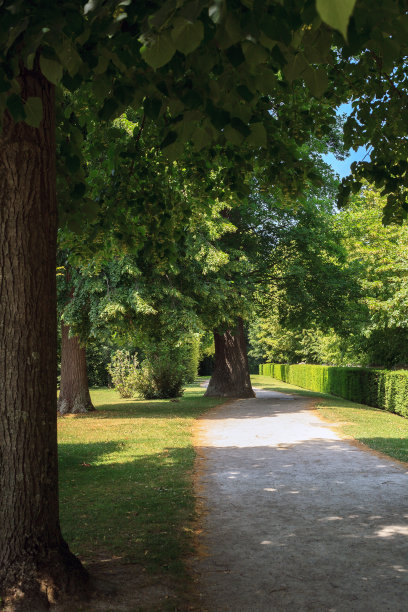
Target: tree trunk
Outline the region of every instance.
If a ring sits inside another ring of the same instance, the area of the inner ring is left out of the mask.
[[[214,371],[205,394],[206,396],[225,397],[235,397],[242,398],[255,397],[250,380],[245,336],[242,319],[240,318],[236,329],[227,331],[222,334],[214,332],[215,350],[215,364]]]
[[[41,97],[43,105],[43,120],[38,130],[23,123],[15,124],[7,112],[4,117],[3,131],[0,135],[0,446],[0,594],[6,610],[44,610],[63,592],[86,593],[88,577],[80,562],[70,551],[61,534],[58,515],[58,502],[56,376],[56,238],[57,224],[55,158],[55,88],[35,69],[31,71],[23,69],[20,80],[23,97]]]
[[[95,410],[90,397],[88,382],[85,348],[81,347],[78,337],[69,337],[69,326],[62,324],[61,329],[62,334],[61,351],[61,373],[60,392],[58,400],[58,411],[62,414],[73,413],[86,413]]]

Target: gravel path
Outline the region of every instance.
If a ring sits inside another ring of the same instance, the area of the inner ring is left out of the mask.
[[[197,495],[202,503],[202,533],[199,537],[202,553],[193,566],[200,576],[201,612],[245,611],[280,612],[324,611],[337,612],[408,612],[408,472],[402,465],[364,450],[341,438],[311,410],[310,400],[270,391],[259,391],[256,399],[234,401],[205,415],[197,425]]]

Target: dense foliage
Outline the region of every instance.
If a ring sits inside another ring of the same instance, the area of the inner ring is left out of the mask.
[[[108,366],[108,370],[115,388],[123,398],[140,397],[147,399],[177,398],[183,394],[183,386],[187,383],[191,383],[195,380],[198,370],[198,355],[199,343],[198,338],[191,337],[177,344],[171,344],[168,340],[153,344],[147,352],[145,359],[140,363],[136,354],[131,355],[129,351],[119,350],[114,353]]]
[[[349,278],[349,286],[343,297],[340,315],[332,310],[332,319],[324,321],[317,319],[307,326],[307,317],[303,318],[298,325],[293,325],[279,306],[279,296],[275,289],[274,296],[277,307],[261,314],[253,320],[250,336],[252,345],[252,352],[255,356],[276,362],[289,363],[303,362],[337,365],[371,365],[385,367],[403,366],[408,363],[408,318],[406,281],[408,273],[407,224],[383,226],[382,213],[384,199],[377,191],[365,185],[360,194],[356,195],[348,208],[340,213],[334,211],[324,217],[329,232],[343,254],[342,265]],[[320,301],[324,313],[331,301],[340,299],[332,289],[332,284],[322,277],[322,290]],[[307,289],[312,282],[302,269],[302,258],[298,267],[299,276],[296,281],[301,288],[305,282]],[[298,309],[308,303],[299,292]],[[283,293],[284,309],[290,308],[287,295]],[[283,270],[287,267],[286,261],[277,268]],[[318,274],[318,258],[314,268]],[[312,249],[319,245],[313,240]],[[300,253],[308,251],[304,247]]]

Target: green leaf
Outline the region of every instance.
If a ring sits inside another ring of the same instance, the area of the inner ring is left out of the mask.
[[[177,161],[183,155],[185,148],[184,143],[180,140],[175,140],[173,143],[163,148],[162,149],[163,153],[169,161]]]
[[[238,45],[231,46],[226,52],[226,54],[229,60],[234,67],[236,67],[243,63],[245,61],[245,57],[244,55],[240,44],[236,44]]]
[[[212,141],[211,134],[203,128],[197,127],[193,134],[192,139],[194,150],[198,151],[211,145]]]
[[[295,80],[303,76],[303,75],[309,66],[308,62],[304,58],[303,54],[299,53],[294,55],[285,67],[283,71],[285,76],[290,83]]]
[[[60,63],[54,60],[48,59],[41,55],[40,60],[40,67],[42,74],[46,77],[48,81],[55,85],[57,85],[61,79],[63,73],[63,69]]]
[[[302,44],[305,56],[310,63],[316,63],[320,64],[325,63],[330,59],[330,51],[332,39],[332,33],[327,29],[322,30],[321,26],[316,30],[307,30],[302,39]]]
[[[259,122],[250,126],[251,132],[249,136],[247,137],[246,142],[257,147],[267,148],[267,134],[263,123]]]
[[[62,64],[67,70],[72,78],[79,70],[82,64],[82,60],[72,43],[72,41],[67,38],[65,38],[61,46],[55,49]]]
[[[83,80],[81,75],[79,73],[72,77],[66,72],[63,76],[62,81],[61,81],[64,87],[66,87],[69,91],[73,92],[77,90],[81,84]],[[105,88],[104,93],[107,92]]]
[[[169,146],[174,143],[177,139],[177,132],[173,131],[170,131],[160,145],[161,149],[163,149]]]
[[[106,99],[102,108],[98,113],[98,117],[102,120],[107,121],[111,119],[115,114],[116,110],[120,107],[119,106],[115,99],[111,98],[107,99],[107,101]]]
[[[160,113],[162,105],[162,101],[156,98],[146,98],[143,105],[146,116],[152,119],[157,119]]]
[[[242,144],[243,140],[243,136],[241,132],[232,127],[232,125],[227,125],[224,130],[224,135],[227,141],[235,146],[239,146]]]
[[[239,132],[245,137],[249,136],[251,132],[249,128],[242,120],[237,117],[233,117],[230,122],[232,127]]]
[[[270,39],[276,41],[280,41],[289,46],[292,36],[289,25],[279,18],[268,14],[263,17],[260,27],[263,33]]]
[[[221,22],[224,15],[225,9],[225,1],[223,0],[215,0],[210,6],[208,10],[208,13],[210,18],[215,24],[219,24]]]
[[[242,48],[245,55],[246,61],[249,65],[249,66],[254,68],[260,64],[265,63],[268,59],[268,54],[266,50],[260,45],[247,41],[242,42]]]
[[[317,98],[321,98],[328,86],[328,77],[325,69],[321,67],[316,69],[311,67],[309,67],[303,75],[306,84],[310,90],[313,95]]]
[[[12,116],[13,120],[17,122],[25,119],[26,115],[23,103],[19,95],[14,93],[7,98],[6,104],[7,108]]]
[[[240,85],[237,87],[237,91],[239,94],[245,101],[250,102],[254,97],[254,95],[249,89],[246,85]]]
[[[25,122],[29,125],[33,127],[38,128],[40,124],[43,117],[43,107],[41,98],[37,97],[29,97],[25,103],[24,108],[26,115]]]
[[[220,130],[224,128],[226,124],[230,123],[230,113],[222,109],[216,107],[209,101],[207,104],[206,111],[209,116],[214,127]]]
[[[185,55],[187,55],[195,50],[200,44],[204,36],[204,27],[202,21],[197,21],[194,23],[180,17],[174,20],[174,26],[171,35],[172,40],[177,50],[181,52]]]
[[[278,81],[274,72],[267,68],[262,68],[257,74],[255,79],[255,83],[257,88],[261,93],[265,93],[272,94],[276,91]]]
[[[176,51],[176,48],[169,33],[167,32],[159,35],[147,45],[142,46],[141,50],[140,50],[142,57],[146,63],[155,69],[162,67],[170,61]]]
[[[356,0],[316,0],[316,9],[322,20],[330,26],[342,33],[346,41],[347,39],[347,31],[349,20],[353,12]]]

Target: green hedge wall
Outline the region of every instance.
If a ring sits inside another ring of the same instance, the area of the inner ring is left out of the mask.
[[[408,371],[404,370],[396,371],[380,370],[361,368],[298,364],[290,365],[266,363],[259,366],[260,375],[266,375],[309,390],[332,394],[352,401],[386,410],[408,418]]]

